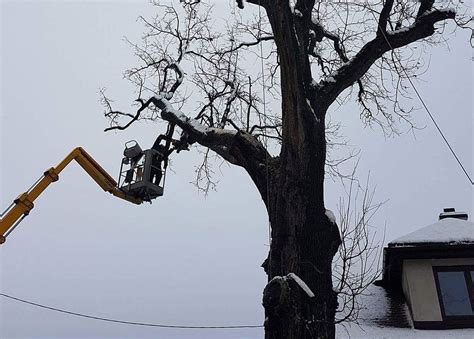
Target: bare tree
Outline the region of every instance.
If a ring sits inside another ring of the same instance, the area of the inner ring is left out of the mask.
[[[347,181],[345,197],[341,197],[338,207],[339,224],[341,239],[341,244],[333,261],[333,272],[335,288],[338,294],[338,308],[336,312],[336,323],[352,322],[357,324],[359,320],[359,313],[364,307],[361,303],[361,297],[368,293],[368,288],[381,276],[380,263],[383,241],[377,241],[375,227],[371,223],[374,216],[383,204],[373,202],[375,190],[370,190],[368,180],[364,186],[355,178],[356,166]]]
[[[324,202],[324,181],[327,163],[337,166],[337,160],[327,162],[327,112],[331,106],[344,104],[353,97],[360,105],[362,119],[367,123],[377,123],[388,133],[395,132],[399,120],[409,122],[410,107],[402,107],[400,97],[408,95],[406,79],[427,69],[422,60],[427,45],[440,42],[448,20],[456,21],[457,27],[468,27],[469,17],[461,1],[405,1],[397,0],[375,1],[247,0],[249,8],[242,12],[244,1],[230,1],[229,14],[224,25],[214,17],[209,1],[180,0],[179,4],[168,1],[154,1],[158,15],[151,19],[139,17],[147,29],[141,42],[132,44],[141,63],[125,73],[126,78],[136,85],[138,107],[134,113],[114,110],[108,97],[102,97],[111,126],[107,130],[124,129],[141,119],[162,119],[181,130],[179,147],[198,144],[217,154],[229,163],[244,168],[256,186],[266,206],[271,226],[271,244],[269,254],[264,266],[269,282],[264,291],[265,322],[266,338],[333,338],[335,334],[335,314],[338,306],[337,293],[333,288],[332,261],[341,243],[340,232],[334,220],[328,216]],[[203,167],[204,179],[210,173],[208,167]],[[277,108],[269,102],[280,102]]]

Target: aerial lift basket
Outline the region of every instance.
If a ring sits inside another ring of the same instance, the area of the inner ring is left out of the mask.
[[[142,198],[145,201],[150,201],[163,195],[164,189],[163,185],[153,183],[152,179],[153,173],[161,172],[162,181],[164,184],[166,172],[162,169],[160,164],[155,160],[164,156],[156,150],[152,149],[146,150],[142,150],[138,143],[134,140],[125,143],[124,157],[122,160],[118,182],[118,186],[124,193]]]

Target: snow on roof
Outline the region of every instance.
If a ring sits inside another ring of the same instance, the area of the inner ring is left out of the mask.
[[[408,328],[389,328],[371,325],[362,324],[359,326],[355,324],[347,324],[345,325],[337,325],[336,330],[336,338],[341,339],[381,339],[379,338],[388,339],[422,339],[420,338],[427,339],[471,339],[473,336],[473,329],[431,330],[419,330]]]
[[[431,339],[444,339],[446,338],[461,339],[473,338],[474,329],[427,330],[418,330],[414,329],[410,317],[408,308],[405,302],[394,296],[390,296],[384,288],[377,286],[371,285],[368,289],[365,294],[360,297],[359,303],[362,307],[359,313],[358,324],[354,323],[344,323],[336,325],[336,338],[341,339],[378,339],[382,338],[387,339],[416,339],[420,338]]]
[[[425,244],[455,244],[474,243],[474,223],[465,220],[454,218],[446,218],[435,223],[398,238],[388,244],[393,247],[427,243]]]
[[[399,295],[390,295],[383,287],[372,285],[359,297],[357,301],[360,308],[358,315],[359,326],[366,327],[372,326],[386,328],[412,328],[412,322],[411,322],[408,308],[403,298]]]

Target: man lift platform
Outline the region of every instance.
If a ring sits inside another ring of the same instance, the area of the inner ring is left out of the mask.
[[[150,202],[154,199],[163,195],[164,187],[160,180],[165,178],[168,152],[164,146],[143,151],[135,140],[126,144],[120,170],[119,180],[117,183],[82,147],[77,147],[70,153],[55,167],[49,169],[25,192],[19,195],[13,202],[0,216],[0,244],[4,243],[7,237],[15,228],[30,212],[34,206],[34,202],[38,197],[51,183],[59,180],[59,175],[64,168],[74,160],[82,167],[103,190],[134,204],[140,204],[145,201]],[[164,163],[164,170],[161,164]]]

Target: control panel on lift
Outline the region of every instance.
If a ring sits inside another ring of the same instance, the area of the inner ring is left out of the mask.
[[[118,185],[119,189],[128,195],[138,197],[146,201],[150,201],[163,195],[166,172],[163,168],[163,163],[166,155],[154,149],[142,150],[138,143],[134,140],[126,143],[120,170]]]

